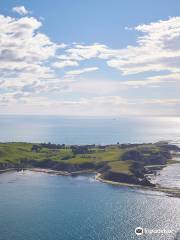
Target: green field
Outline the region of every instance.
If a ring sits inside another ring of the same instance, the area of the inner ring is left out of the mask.
[[[82,168],[90,168],[94,169],[106,166],[106,168],[110,169],[114,172],[126,173],[127,174],[132,174],[132,169],[136,161],[136,168],[140,166],[142,170],[142,165],[163,164],[164,156],[168,159],[167,153],[170,154],[166,151],[164,151],[164,146],[156,144],[138,144],[120,145],[118,144],[102,146],[99,145],[75,146],[48,144],[17,143],[0,143],[0,165],[1,169],[9,164],[17,166],[23,162],[24,165],[27,162],[33,161],[33,167],[35,162],[36,163],[40,164],[44,162],[49,161],[54,164],[59,164],[65,165]],[[153,162],[149,163],[149,158]],[[156,163],[156,157],[158,162]],[[158,161],[163,161],[160,163]]]
[[[22,160],[32,160],[41,161],[45,160],[50,159],[54,161],[61,161],[75,164],[78,163],[78,164],[84,162],[94,162],[107,161],[107,162],[119,160],[123,151],[119,148],[115,146],[109,146],[104,149],[101,149],[97,146],[92,149],[93,153],[73,154],[72,149],[68,146],[62,149],[50,149],[46,147],[43,147],[37,151],[32,151],[33,144],[29,143],[0,143],[0,162],[7,162],[18,163]]]

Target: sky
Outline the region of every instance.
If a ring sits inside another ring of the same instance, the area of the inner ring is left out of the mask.
[[[180,116],[180,0],[153,0],[149,1],[139,0],[61,0],[45,1],[30,0],[0,0],[0,114],[26,114],[74,116],[108,116],[112,117],[129,116]]]

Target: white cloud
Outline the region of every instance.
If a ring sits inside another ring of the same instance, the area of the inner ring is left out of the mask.
[[[67,60],[63,60],[65,61],[61,61],[53,63],[52,66],[56,68],[63,68],[73,66],[79,66],[79,63],[77,61]]]
[[[15,12],[21,15],[26,15],[30,12],[23,6],[15,6],[17,7],[13,7],[12,11],[13,9],[13,12]]]
[[[62,47],[61,44],[57,44],[51,41],[48,36],[40,32],[41,22],[36,19],[32,17],[22,17],[19,19],[17,19],[0,15],[0,24],[1,28],[0,35],[0,80],[1,84],[0,85],[1,90],[8,91],[25,91],[25,89],[34,89],[34,93],[37,92],[34,86],[41,86],[44,81],[50,81],[57,77],[50,65],[51,59],[56,57],[56,51]]]
[[[88,68],[86,68],[75,70],[73,70],[66,72],[67,77],[68,76],[76,76],[84,73],[96,71],[98,70],[98,67],[92,67]]]
[[[33,17],[22,17],[17,19],[0,15],[0,43],[1,41],[0,50],[0,89],[2,93],[2,97],[7,101],[8,98],[13,100],[12,96],[22,93],[27,95],[28,98],[39,95],[42,93],[49,94],[52,92],[67,92],[71,81],[67,79],[64,82],[63,77],[59,78],[53,67],[63,68],[67,67],[78,66],[78,62],[70,60],[61,60],[58,51],[62,51],[68,46],[63,43],[55,43],[45,34],[40,31],[42,24],[40,21]],[[83,73],[97,70],[97,68],[85,68],[67,72],[67,77],[76,76]],[[19,97],[17,101],[21,101]]]
[[[42,114],[54,114],[54,109],[56,109],[56,114],[66,115],[87,116],[119,116],[127,115],[148,116],[169,116],[176,115],[179,113],[180,101],[179,99],[150,99],[148,100],[143,98],[141,99],[130,99],[124,98],[120,96],[104,96],[88,98],[81,98],[74,100],[57,100],[49,99],[48,97],[32,96],[27,93],[23,94],[20,92],[15,94],[11,93],[0,96],[0,104],[2,111],[5,106],[6,112],[7,109],[11,112],[15,113]],[[15,112],[14,111],[15,106]]]
[[[143,80],[128,80],[123,82],[122,84],[125,85],[134,87],[147,86],[157,86],[159,87],[163,85],[161,84],[170,84],[172,87],[174,84],[179,85],[180,83],[180,73],[176,72],[178,73],[171,73],[164,75],[165,74],[159,75],[157,75],[152,77],[148,77]]]
[[[5,17],[0,14],[0,20],[1,30],[0,37],[1,43],[0,50],[1,50],[0,61],[4,64],[1,65],[1,69],[6,66],[9,61],[12,64],[9,64],[11,69],[15,68],[16,70],[19,65],[19,68],[23,67],[27,67],[29,65],[38,64],[39,67],[41,62],[48,59],[54,56],[56,51],[57,47],[46,35],[35,31],[41,27],[41,23],[36,19],[32,17],[25,17],[18,19],[14,19],[9,17]]]
[[[171,72],[179,72],[180,62],[180,17],[174,17],[167,20],[157,22],[144,25],[139,25],[134,29],[144,34],[140,38],[139,36],[137,43],[139,44],[136,46],[129,46],[125,49],[121,49],[120,54],[111,59],[107,62],[109,66],[121,70],[123,74],[135,74],[144,72],[149,71],[162,71],[167,70]]]
[[[150,104],[161,105],[165,107],[169,106],[173,107],[171,106],[180,106],[180,99],[173,98],[169,99],[163,98],[165,99],[155,99],[145,100],[144,99],[143,104]]]
[[[93,58],[98,58],[101,53],[104,52],[107,47],[106,46],[101,44],[96,43],[92,45],[83,45],[77,44],[72,48],[67,49],[66,52],[68,54],[64,56],[69,59],[73,59],[79,61],[80,61]]]
[[[19,111],[50,113],[56,110],[60,113],[73,115],[73,110],[75,115],[107,115],[136,114],[165,113],[170,114],[179,113],[179,98],[161,99],[143,99],[144,92],[137,92],[141,95],[136,98],[134,92],[126,96],[125,90],[138,87],[153,86],[158,86],[164,83],[172,84],[180,82],[180,17],[173,18],[155,23],[138,26],[134,29],[142,34],[138,39],[136,45],[127,47],[122,49],[113,49],[103,44],[95,43],[91,45],[79,44],[75,43],[71,45],[67,45],[63,43],[55,43],[45,34],[41,30],[42,23],[37,19],[33,17],[24,16],[16,18],[0,15],[0,89],[1,93],[0,98],[0,105],[4,107],[10,111],[15,108]],[[127,79],[122,81],[122,77],[119,73],[119,81],[115,81],[110,79],[103,79],[92,77],[90,79],[83,73],[88,73],[98,71],[99,67],[88,67],[88,60],[91,60],[91,66],[93,61],[98,59],[105,62],[110,68],[114,68],[120,71],[124,75],[143,73],[147,71],[153,72],[153,76],[135,78],[136,80]],[[21,8],[21,15],[27,14]],[[78,75],[84,74],[81,78]],[[82,61],[86,61],[83,66]],[[169,73],[165,75],[164,71]],[[156,75],[153,71],[157,71]],[[123,96],[127,97],[121,96],[123,90]]]
[[[135,30],[140,32],[141,36],[137,40],[137,44],[133,46],[133,45],[120,49],[112,49],[105,45],[96,43],[91,45],[83,45],[77,44],[70,48],[66,50],[66,54],[62,56],[64,59],[68,60],[82,61],[90,59],[102,59],[106,61],[108,66],[115,69],[120,70],[123,75],[136,74],[147,72],[155,72],[168,71],[171,73],[180,73],[180,17],[173,17],[165,20],[135,27]]]
[[[41,114],[54,114],[54,109],[56,109],[56,114],[67,115],[71,115],[82,116],[86,115],[87,116],[106,116],[110,114],[115,115],[126,114],[128,109],[127,110],[126,100],[118,96],[111,96],[87,98],[81,98],[77,100],[56,100],[50,99],[46,97],[37,97],[26,95],[18,96],[18,94],[15,96],[14,94],[5,95],[2,103],[2,96],[0,96],[0,102],[1,108],[7,105],[7,109],[13,113],[14,105],[16,108],[16,113]]]
[[[127,89],[127,86],[125,85],[120,81],[105,80],[99,79],[95,79],[92,77],[91,79],[83,78],[80,80],[73,81],[69,86],[69,88],[70,90],[79,94],[92,94],[92,93],[97,95],[108,94],[112,94],[123,91]]]

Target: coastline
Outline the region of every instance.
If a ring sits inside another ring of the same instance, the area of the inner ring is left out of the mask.
[[[0,160],[0,174],[12,171],[24,172],[25,169],[34,172],[40,172],[65,176],[74,176],[86,174],[94,174],[97,181],[118,186],[123,186],[147,190],[163,192],[169,196],[180,197],[180,188],[176,188],[176,185],[168,187],[156,184],[151,181],[152,175],[156,176],[157,171],[161,170],[166,166],[177,162],[180,150],[178,146],[172,145],[167,142],[163,142],[140,144],[123,144],[101,145],[62,145],[41,143],[37,144],[27,143],[15,143],[1,143],[0,145],[2,154]]]
[[[9,169],[0,170],[0,174],[1,174],[14,171],[15,172],[28,171],[36,172],[40,172],[50,174],[52,174],[66,176],[74,176],[84,174],[96,174],[98,173],[93,170],[89,169],[90,170],[83,170],[74,172],[70,172],[64,171],[56,170],[41,168],[23,168],[22,170],[18,170],[15,168],[7,168]]]
[[[23,171],[27,171],[26,170],[34,172],[38,172],[42,173],[58,175],[65,176],[76,176],[84,174],[95,174],[95,179],[100,182],[103,183],[116,186],[122,187],[122,186],[126,187],[135,188],[141,190],[147,190],[151,191],[162,192],[166,194],[167,196],[172,197],[180,198],[180,189],[178,188],[172,188],[157,186],[153,187],[149,186],[144,186],[139,184],[133,184],[122,182],[117,182],[104,179],[101,176],[101,174],[95,171],[89,170],[84,170],[75,172],[59,171],[50,169],[36,168],[24,168]],[[8,172],[17,171],[17,169],[13,168],[8,168],[10,169],[0,170],[0,174],[2,174]],[[20,171],[18,171],[18,172],[22,172]]]
[[[138,186],[138,184],[134,184],[119,182],[112,181],[101,178],[101,174],[99,173],[97,173],[96,177],[95,175],[96,180],[100,181],[100,182],[116,186],[124,186],[134,188],[145,190],[147,190],[161,192],[168,194],[166,195],[170,197],[175,197],[180,198],[180,189],[178,188],[168,188],[167,186],[167,188],[159,186],[152,187],[148,186],[144,186],[139,184]]]
[[[17,171],[17,169],[15,168],[9,168],[1,170],[0,169],[0,174],[7,173],[5,172]]]

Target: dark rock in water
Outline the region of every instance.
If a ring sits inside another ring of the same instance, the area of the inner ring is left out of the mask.
[[[148,186],[155,187],[155,184],[151,183],[145,176],[140,182],[141,185]]]

